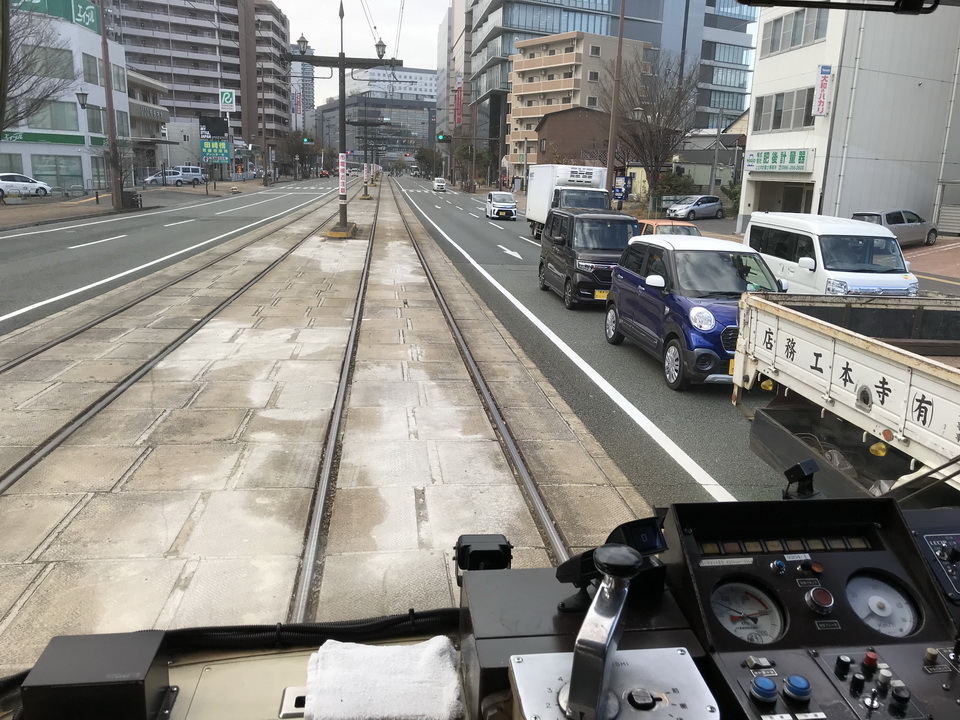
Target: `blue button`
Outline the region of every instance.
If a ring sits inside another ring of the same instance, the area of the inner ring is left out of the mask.
[[[791,675],[784,680],[784,693],[789,697],[798,700],[805,700],[809,699],[811,692],[811,685],[808,679],[803,676],[797,675]]]
[[[755,699],[766,702],[771,702],[776,700],[777,696],[777,687],[775,681],[768,677],[760,676],[753,679],[750,692]]]

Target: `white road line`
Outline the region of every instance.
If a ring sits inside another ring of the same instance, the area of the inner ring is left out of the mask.
[[[487,223],[499,229],[504,229],[503,226],[497,225],[496,223],[489,221]]]
[[[502,245],[497,244],[497,247],[501,249],[505,253],[512,256],[516,257],[518,259],[522,259],[522,256],[517,252],[509,249]]]
[[[435,205],[436,209],[442,209],[441,206],[437,205]]]
[[[292,193],[285,193],[268,198],[264,200],[235,208],[233,208],[215,213],[217,215],[225,214],[239,210],[246,209],[261,204],[289,196]]]
[[[472,213],[468,213],[471,217],[478,218],[479,218],[479,216],[471,212]]]
[[[99,286],[116,280],[196,249],[290,213],[315,201],[310,200],[270,216],[259,219],[246,225],[193,245],[149,262],[87,285],[35,303],[30,305],[0,316],[0,322],[26,313],[38,308],[78,294]]]
[[[76,249],[85,247],[106,242],[127,237],[127,234],[117,236],[100,240],[73,246],[69,246],[68,249]]]
[[[179,221],[177,222],[163,225],[163,227],[170,227],[178,225],[193,222],[197,219],[190,219],[188,220]]]
[[[9,239],[46,233],[52,233],[125,220],[129,220],[133,217],[149,217],[154,215],[167,214],[228,201],[236,200],[239,196],[229,196],[220,199],[183,206],[176,206],[152,212],[139,213],[135,215],[127,214],[121,214],[113,217],[61,227],[50,228],[6,235],[0,235],[0,239]],[[260,190],[250,194],[258,194],[265,191]]]
[[[457,209],[462,211],[465,209],[461,207],[459,207],[461,206],[456,206]]]
[[[453,240],[410,198],[410,202],[467,261],[495,288],[512,304],[591,380],[602,391],[644,431],[670,455],[676,460],[678,464],[716,500],[731,501],[737,499],[713,478],[708,472],[697,463],[663,431],[625,397],[523,304],[496,280],[459,245]]]
[[[541,244],[538,242],[522,236],[517,235],[518,238],[538,247],[540,247]]]

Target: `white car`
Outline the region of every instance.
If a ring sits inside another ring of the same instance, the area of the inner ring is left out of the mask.
[[[178,187],[183,185],[189,181],[184,176],[180,171],[174,170],[166,170],[154,174],[144,179],[144,183],[150,185],[174,185]]]
[[[439,178],[434,178],[433,183],[433,191],[445,191],[446,187],[446,182],[444,178],[437,177]]]
[[[18,192],[22,195],[26,195],[47,196],[51,191],[51,186],[45,183],[25,175],[14,173],[0,173],[0,198],[11,192]]]
[[[485,216],[488,218],[500,218],[513,220],[517,220],[517,201],[511,192],[492,191],[487,194],[485,209]]]

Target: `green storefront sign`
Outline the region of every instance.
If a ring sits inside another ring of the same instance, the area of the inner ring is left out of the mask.
[[[25,142],[66,144],[85,145],[85,138],[81,135],[74,135],[51,133],[42,133],[26,132],[6,131],[0,137],[0,141],[9,142]],[[95,138],[91,138],[91,144],[95,144]]]
[[[202,163],[222,164],[229,163],[230,159],[230,151],[227,141],[210,139],[212,140],[202,140],[200,143],[200,158]]]
[[[68,20],[87,28],[99,34],[100,30],[99,13],[98,6],[89,0],[12,0],[11,4],[13,8],[45,14]]]

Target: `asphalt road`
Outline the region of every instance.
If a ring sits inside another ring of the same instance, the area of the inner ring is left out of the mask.
[[[659,362],[628,341],[616,348],[603,340],[603,307],[567,311],[558,295],[538,290],[539,242],[532,240],[526,221],[493,221],[485,219],[481,197],[453,191],[434,193],[427,181],[405,178],[399,181],[411,204],[426,217],[429,230],[447,254],[612,457],[652,504],[707,500],[711,498],[749,500],[778,498],[784,483],[781,476],[748,450],[749,423],[730,401],[730,386],[696,387],[682,394],[669,390],[663,380]],[[759,393],[747,402],[762,405],[767,398]]]
[[[266,188],[261,191],[197,202],[189,196],[174,196],[180,203],[162,208],[92,219],[67,221],[0,233],[0,335],[177,262],[246,231],[253,229],[336,193],[336,180],[322,179]]]

